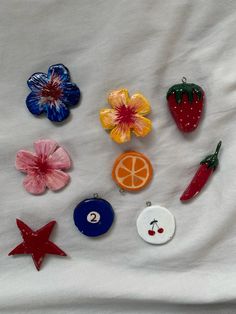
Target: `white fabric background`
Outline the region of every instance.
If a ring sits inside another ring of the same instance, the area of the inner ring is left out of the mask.
[[[150,1],[112,1],[0,0],[0,53],[1,71],[0,94],[1,109],[0,140],[1,193],[0,198],[0,314],[16,313],[81,314],[150,313],[236,313],[236,238],[235,163],[236,143],[235,139],[236,59],[236,1],[215,1]],[[70,185],[58,193],[49,192],[39,197],[28,194],[21,185],[24,175],[14,169],[15,154],[20,149],[33,150],[33,142],[40,138],[53,138],[68,150],[73,161]],[[29,92],[25,81],[31,74],[39,71],[46,72],[49,66],[61,62],[69,68],[73,81],[81,87],[82,97],[80,105],[71,110],[71,116],[64,124],[54,125],[46,117],[36,118],[27,111],[25,99]],[[135,138],[128,144],[120,146],[110,140],[108,135],[101,127],[98,116],[99,109],[105,106],[107,91],[121,87],[127,87],[131,94],[139,90],[150,100],[153,111],[150,117],[153,121],[154,129],[150,136],[142,140]],[[177,130],[166,105],[165,96],[168,88],[181,80],[183,75],[204,88],[207,98],[204,118],[197,131],[189,135],[183,135]],[[47,256],[40,272],[36,272],[30,256],[8,257],[8,252],[20,242],[21,238],[15,223],[15,218],[20,218],[34,228],[38,228],[55,218],[58,222],[51,239],[69,254],[67,258]],[[152,161],[154,168],[154,177],[150,187],[139,193],[121,195],[110,177],[113,160],[126,149],[133,149],[145,153]],[[77,203],[96,192],[113,204],[116,215],[116,221],[109,235],[99,239],[89,239],[80,234],[75,227],[72,218],[73,210]],[[147,200],[168,207],[177,219],[177,230],[174,238],[168,245],[152,246],[147,244],[136,234],[136,217],[144,207]],[[214,149],[219,139],[223,139],[223,148],[220,157],[221,164],[210,183],[200,197],[186,205],[180,203],[179,196],[193,175],[200,160]]]

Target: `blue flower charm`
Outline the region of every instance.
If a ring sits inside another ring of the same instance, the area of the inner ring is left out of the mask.
[[[27,83],[31,91],[26,100],[26,104],[28,109],[31,113],[35,115],[39,115],[45,112],[49,120],[53,121],[58,122],[65,120],[69,115],[69,110],[68,106],[72,106],[76,105],[79,101],[80,97],[80,91],[76,84],[70,82],[70,77],[68,69],[64,65],[60,64],[56,64],[49,67],[47,74],[39,72],[35,73],[28,79]]]

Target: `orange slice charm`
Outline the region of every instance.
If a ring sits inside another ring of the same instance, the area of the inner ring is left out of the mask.
[[[148,158],[144,155],[140,153],[132,151],[130,151],[120,155],[116,160],[113,166],[112,175],[114,180],[123,190],[132,191],[138,191],[142,189],[148,185],[152,178],[153,169],[151,164]]]

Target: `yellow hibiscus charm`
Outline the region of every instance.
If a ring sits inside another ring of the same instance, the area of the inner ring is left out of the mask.
[[[119,90],[115,90],[109,93],[108,98],[108,103],[111,105],[112,109],[106,108],[100,110],[100,118],[103,128],[106,129],[111,130],[110,137],[116,142],[120,144],[130,141],[131,133],[132,132],[137,136],[145,137],[152,129],[152,121],[144,117],[152,110],[148,101],[142,94],[138,93],[135,94],[130,97],[127,89],[121,89]]]

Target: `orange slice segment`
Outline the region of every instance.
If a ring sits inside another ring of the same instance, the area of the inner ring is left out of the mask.
[[[145,165],[145,164],[144,160],[140,158],[136,158],[134,167],[135,171],[137,171],[144,167]]]
[[[120,167],[118,171],[118,176],[122,178],[129,176],[130,174],[129,170],[125,168],[121,167]]]
[[[148,185],[152,178],[153,171],[152,166],[148,158],[144,155],[140,153],[132,151],[130,151],[120,155],[115,161],[113,166],[112,175],[113,179],[117,184],[119,186],[124,190],[131,191],[138,191],[142,189]]]
[[[132,170],[133,164],[133,158],[129,156],[126,157],[128,158],[124,158],[122,162],[124,167],[125,167],[130,170],[131,168]]]

